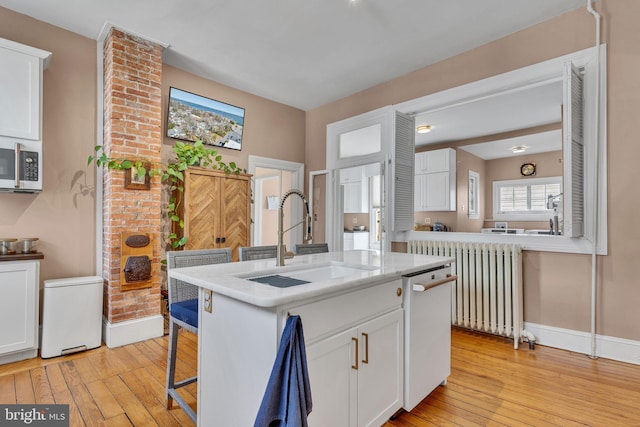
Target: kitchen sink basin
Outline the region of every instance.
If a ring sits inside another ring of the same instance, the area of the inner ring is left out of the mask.
[[[329,264],[310,266],[306,268],[296,269],[278,274],[268,274],[245,278],[248,280],[283,288],[314,282],[318,282],[358,275],[377,269],[376,267],[365,265],[348,265],[333,263]]]

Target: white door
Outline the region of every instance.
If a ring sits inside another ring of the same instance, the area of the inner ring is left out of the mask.
[[[402,378],[403,372],[403,312],[401,308],[361,325],[358,330],[360,365],[358,380],[358,426],[380,426],[403,405],[403,396]]]
[[[357,375],[359,366],[356,357],[356,342],[357,330],[353,328],[312,345],[307,348],[307,361],[313,405],[312,411],[308,418],[308,426],[313,427],[355,427],[357,420]]]

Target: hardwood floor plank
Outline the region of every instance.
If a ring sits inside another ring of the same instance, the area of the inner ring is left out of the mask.
[[[112,418],[106,419],[104,425],[106,427],[123,427],[134,426],[126,415],[126,414],[123,413]]]
[[[119,376],[114,376],[104,380],[106,385],[122,407],[133,425],[138,426],[158,426],[158,424],[144,406],[137,398],[122,380]]]
[[[9,375],[0,376],[0,402],[11,404],[16,404],[15,379],[14,374],[7,374]]]
[[[45,367],[37,367],[30,370],[31,376],[34,392],[35,402],[33,403],[40,404],[49,404],[54,402],[54,399],[46,372]]]
[[[392,427],[390,426],[399,427],[439,427],[438,424],[433,423],[427,420],[421,418],[417,416],[412,413],[403,413],[400,417],[394,420],[391,420],[384,424],[385,427]]]
[[[152,416],[159,425],[165,427],[179,427],[179,423],[171,414],[167,413],[165,399],[160,400],[149,390],[144,382],[142,382],[134,372],[126,372],[121,375],[122,379],[132,392],[136,395],[138,399]]]
[[[164,379],[151,374],[149,367],[144,367],[135,371],[135,375],[146,385],[148,389],[163,405],[166,409],[166,396]],[[195,425],[184,411],[174,405],[172,409],[168,411],[179,423],[182,426],[190,426]],[[185,400],[189,403],[190,401],[192,406],[197,412],[195,395],[194,395]]]
[[[51,386],[51,390],[56,404],[69,404],[69,415],[70,427],[84,427],[86,425],[77,406],[74,401],[71,393],[65,380],[59,363],[55,364],[50,364],[46,366],[46,372]]]
[[[614,421],[624,423],[627,416],[603,405],[585,405],[582,400],[558,391],[565,389],[567,383],[559,383],[551,389],[525,383],[517,384],[508,381],[504,382],[497,378],[495,373],[492,378],[487,378],[485,372],[471,366],[466,365],[456,369],[455,375],[457,379],[464,382],[469,388],[479,392],[487,392],[498,397],[503,402],[511,402],[519,408],[530,408],[540,410],[568,420],[583,423],[595,422],[605,425]]]
[[[31,379],[30,372],[28,371],[21,371],[23,372],[16,373],[14,377],[15,384],[16,402],[17,404],[30,403],[35,402],[35,396]]]
[[[105,420],[116,419],[121,415],[124,415],[124,410],[102,380],[98,380],[93,382],[86,384],[88,390]]]
[[[84,384],[70,386],[70,391],[73,398],[84,421],[87,426],[100,426],[104,425],[104,417]]]
[[[81,378],[83,383],[90,383],[104,378],[105,373],[97,369],[95,365],[91,363],[90,359],[87,357],[72,359],[74,367],[79,374]]]

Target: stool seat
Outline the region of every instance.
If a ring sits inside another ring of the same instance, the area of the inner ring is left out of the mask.
[[[192,299],[170,304],[170,312],[172,317],[188,324],[195,328],[199,327],[198,326],[198,299]]]

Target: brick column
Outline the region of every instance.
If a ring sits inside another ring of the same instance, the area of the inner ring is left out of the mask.
[[[130,342],[162,335],[161,326],[158,335],[157,324],[161,325],[160,266],[161,234],[161,181],[157,178],[152,178],[150,190],[133,190],[124,188],[124,172],[104,169],[103,218],[104,222],[103,239],[103,275],[105,279],[104,298],[104,315],[108,322],[104,339],[110,347],[128,343],[117,338],[112,346],[109,341],[109,327],[123,322],[154,317],[152,331],[144,330],[126,334],[135,336]],[[161,163],[161,94],[162,46],[112,28],[104,43],[104,150],[111,158],[123,158],[144,160],[156,165]],[[125,267],[121,263],[121,235],[128,232],[147,233],[153,238],[152,277],[149,288],[121,291],[120,271]],[[128,322],[139,324],[146,322]]]

